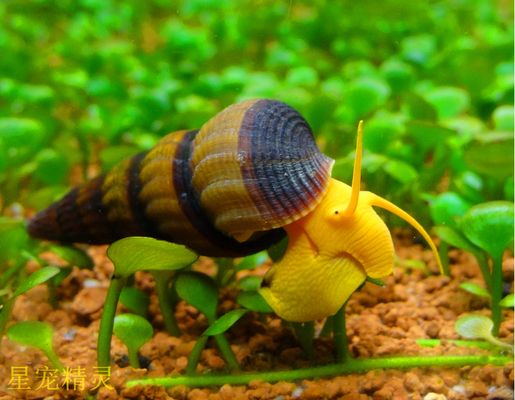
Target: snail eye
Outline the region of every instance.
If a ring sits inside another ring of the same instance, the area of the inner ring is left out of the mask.
[[[335,222],[336,222],[340,221],[343,215],[343,211],[341,207],[337,207],[339,208],[335,208],[328,210],[328,211],[325,218],[330,221]]]

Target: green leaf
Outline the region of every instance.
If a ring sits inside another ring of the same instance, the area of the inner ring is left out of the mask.
[[[401,43],[401,53],[406,60],[423,66],[428,66],[437,48],[436,37],[429,34],[421,34],[414,36],[409,36],[404,38]]]
[[[381,73],[388,83],[393,90],[398,91],[405,90],[412,86],[415,81],[415,74],[413,68],[408,64],[396,59],[389,59],[382,64],[381,69]]]
[[[375,286],[385,287],[386,285],[382,280],[377,278],[373,278],[369,276],[366,277],[366,282],[370,282],[372,284],[377,285]],[[424,265],[423,267],[419,267],[416,269],[427,270],[427,267]],[[419,263],[415,263],[411,265],[415,265]],[[413,261],[419,261],[417,260],[410,260]],[[412,268],[415,269],[415,267]]]
[[[474,206],[463,216],[461,225],[463,232],[468,239],[477,246],[484,250],[492,256],[496,257],[500,257],[505,249],[509,247],[513,243],[514,237],[514,207],[513,203],[502,201],[495,201],[481,204]]]
[[[422,97],[413,92],[409,92],[403,96],[404,102],[404,107],[409,115],[414,120],[435,121],[437,117],[436,111],[429,102],[428,102]]]
[[[479,315],[467,315],[459,318],[455,324],[455,329],[458,334],[467,339],[483,339],[497,346],[513,349],[512,345],[501,341],[497,339],[492,335],[493,321],[487,317]]]
[[[513,149],[514,147],[514,141],[513,132],[508,133],[488,133],[478,137],[475,141],[471,142],[464,150],[464,155],[465,161],[471,169],[479,173],[498,179],[502,179],[513,175],[514,155]]]
[[[481,286],[475,283],[471,282],[464,282],[459,285],[459,287],[468,292],[475,295],[486,298],[490,299],[491,297],[490,293],[484,288]]]
[[[454,137],[457,133],[453,130],[431,122],[419,121],[411,121],[406,124],[406,129],[410,134],[410,139],[414,140],[418,148],[425,154],[445,144],[448,138]],[[421,158],[423,155],[419,155]]]
[[[146,237],[135,237],[123,238],[110,245],[107,251],[108,256],[115,266],[115,274],[124,277],[128,277],[137,271],[148,270],[175,270],[183,268],[194,262],[198,257],[194,252],[181,245]]]
[[[28,250],[30,247],[31,241],[29,237],[23,221],[12,218],[2,217],[0,220],[0,241],[1,245],[0,250],[0,263],[10,260],[16,260],[16,262],[20,262],[20,255],[23,250]]]
[[[246,291],[239,293],[236,299],[237,303],[248,310],[263,313],[269,313],[273,312],[272,308],[268,304],[263,298],[258,291],[252,290],[254,291]]]
[[[461,217],[471,206],[457,194],[452,192],[445,192],[438,195],[430,204],[430,210],[432,218],[435,224],[440,225],[446,225],[455,228],[457,227],[456,217]]]
[[[460,194],[467,200],[474,204],[480,203],[484,201],[483,197],[482,192],[485,186],[483,178],[477,174],[471,171],[467,170],[462,173],[455,178],[452,182]]]
[[[455,247],[469,252],[473,254],[477,253],[480,249],[474,246],[463,234],[456,230],[448,226],[435,226],[434,230],[441,240]]]
[[[426,96],[427,101],[436,109],[440,120],[453,117],[465,111],[470,106],[470,98],[468,93],[463,89],[452,87],[439,87],[430,91]]]
[[[33,174],[34,178],[46,185],[53,185],[63,183],[67,177],[69,172],[69,166],[67,158],[53,149],[47,149],[42,150],[36,155],[35,160],[37,167]]]
[[[44,352],[53,366],[58,369],[62,370],[64,367],[55,353],[53,346],[53,335],[54,331],[52,326],[47,323],[39,321],[22,321],[10,326],[7,332],[7,336],[10,340],[18,343],[22,345],[36,348]]]
[[[458,319],[455,324],[455,328],[458,334],[465,338],[470,339],[485,339],[492,335],[491,332],[493,327],[493,323],[491,319],[487,317],[479,315],[466,315]]]
[[[503,190],[504,192],[504,198],[505,200],[514,201],[514,191],[515,187],[514,178],[512,175],[512,177],[508,177],[505,181]]]
[[[136,351],[153,337],[153,329],[151,324],[141,316],[133,314],[121,314],[116,316],[114,320],[113,333],[129,348]]]
[[[299,66],[301,67],[296,67],[289,70],[286,76],[286,82],[289,86],[294,87],[302,86],[313,87],[317,85],[318,81],[318,75],[316,69],[308,66]]]
[[[52,348],[53,332],[52,326],[47,323],[39,321],[23,321],[21,322],[17,322],[8,329],[7,334],[9,339],[23,345],[37,348],[45,351]]]
[[[248,256],[244,257],[236,266],[236,271],[247,270],[252,270],[266,262],[268,259],[268,255],[266,251],[261,251],[261,252]]]
[[[132,156],[138,152],[138,148],[134,146],[122,145],[113,145],[115,146],[110,146],[100,151],[100,158],[103,171],[108,171],[114,167],[118,163]]]
[[[181,272],[176,279],[175,286],[178,296],[196,308],[205,315],[210,324],[215,320],[218,301],[218,292],[216,284],[213,279],[206,275],[198,272]]]
[[[273,262],[276,262],[280,260],[284,254],[286,250],[288,245],[288,240],[286,236],[285,238],[274,244],[267,249],[267,252],[269,256]]]
[[[510,308],[514,308],[515,304],[514,299],[514,294],[512,293],[504,297],[500,302],[501,307]]]
[[[390,88],[382,81],[374,78],[364,77],[350,82],[345,99],[346,104],[352,109],[353,109],[355,117],[359,118],[364,116],[384,103],[390,94]]]
[[[495,109],[493,115],[493,119],[496,131],[506,131],[513,132],[515,128],[514,127],[514,105],[504,105]]]
[[[124,287],[121,292],[120,297],[120,302],[130,311],[142,317],[146,317],[148,313],[148,308],[150,304],[150,299],[148,295],[142,291],[136,288],[132,287]]]
[[[85,251],[70,245],[69,246],[61,245],[51,245],[49,250],[61,258],[66,261],[71,265],[81,268],[89,269],[93,268],[94,264],[93,260],[91,258]]]
[[[59,273],[51,278],[51,281],[53,285],[57,287],[57,286],[61,285],[65,278],[66,279],[72,271],[72,267],[60,267],[59,269]]]
[[[238,282],[238,286],[241,290],[246,291],[250,291],[257,290],[261,286],[262,278],[258,276],[251,275],[241,278]]]
[[[34,287],[38,285],[47,281],[60,272],[59,268],[52,266],[48,266],[40,269],[36,271],[23,280],[18,287],[14,293],[12,297],[16,297],[28,291]]]
[[[417,179],[418,175],[417,171],[410,165],[402,161],[392,159],[388,159],[383,166],[386,173],[391,176],[395,179],[403,184],[408,184],[412,182]]]
[[[212,336],[224,333],[226,331],[232,327],[239,319],[248,312],[248,310],[242,309],[235,309],[223,315],[214,321],[202,335],[208,336]]]
[[[20,219],[10,218],[11,217],[0,216],[0,233],[1,233],[12,230],[13,229],[23,228],[24,226],[24,221]]]
[[[367,149],[370,152],[385,154],[385,143],[388,148],[402,132],[404,128],[404,122],[402,121],[402,117],[392,114],[377,112],[372,119],[366,121],[365,126],[365,133],[363,137],[363,147]]]
[[[51,186],[48,186],[32,192],[30,198],[26,198],[26,205],[31,208],[40,210],[45,208],[54,202],[61,198],[70,190],[68,186],[62,185],[55,185]]]
[[[0,136],[2,139],[2,145],[9,150],[7,156],[7,162],[11,164],[16,164],[27,160],[32,155],[39,150],[42,143],[45,137],[42,124],[38,121],[30,119],[18,118],[0,118]]]

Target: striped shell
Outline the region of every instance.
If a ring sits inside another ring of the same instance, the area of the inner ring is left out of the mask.
[[[269,100],[252,100],[230,106],[204,124],[199,131],[181,131],[169,134],[147,153],[141,153],[119,164],[110,172],[74,189],[63,198],[35,216],[29,223],[29,231],[33,237],[70,242],[109,243],[122,237],[138,235],[150,236],[184,244],[201,254],[216,256],[235,256],[253,253],[269,246],[284,236],[281,227],[302,217],[314,209],[326,191],[333,161],[321,153],[317,147],[308,124],[295,110],[283,103]]]

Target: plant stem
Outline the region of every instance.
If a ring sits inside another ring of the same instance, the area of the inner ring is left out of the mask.
[[[139,385],[157,385],[165,387],[180,385],[185,385],[190,387],[221,386],[225,384],[234,385],[244,385],[254,380],[259,380],[268,382],[285,381],[320,378],[353,373],[358,373],[376,369],[408,368],[425,367],[457,367],[492,364],[501,366],[514,361],[510,356],[483,356],[457,355],[455,356],[424,356],[358,359],[350,359],[345,363],[333,364],[317,367],[293,370],[222,375],[198,375],[135,379],[127,382],[128,387]]]
[[[457,346],[468,347],[473,347],[485,349],[490,350],[499,348],[495,346],[490,343],[485,341],[475,340],[462,340],[448,339],[444,340],[438,339],[417,339],[416,342],[419,345],[425,347],[435,347],[440,345],[443,343],[449,343],[453,344]]]
[[[346,303],[340,308],[340,309],[333,317],[333,338],[337,361],[341,363],[345,362],[349,360],[348,341],[346,330],[346,324],[345,313]]]
[[[486,254],[482,251],[478,251],[474,253],[473,253],[477,261],[481,271],[483,279],[484,280],[488,290],[491,292],[492,290],[492,278],[488,264],[488,260]]]
[[[314,324],[311,320],[311,322],[299,323],[294,323],[292,324],[295,330],[295,332],[300,343],[302,348],[307,356],[311,359],[314,357],[314,348],[313,344],[314,332]]]
[[[446,276],[450,276],[449,257],[448,255],[449,247],[447,243],[443,241],[441,241],[439,246],[438,251],[443,269],[443,274]]]
[[[195,373],[198,363],[200,359],[201,353],[205,346],[208,340],[208,336],[200,336],[193,348],[188,358],[188,363],[186,369],[186,374],[191,375]]]
[[[64,371],[65,367],[60,360],[56,354],[52,351],[47,351],[49,352],[45,352],[45,354],[47,357],[51,365],[55,368],[60,371]]]
[[[174,313],[173,301],[170,295],[169,286],[169,282],[172,277],[166,275],[157,273],[153,273],[156,285],[156,290],[159,301],[160,310],[163,317],[163,321],[166,329],[170,335],[175,336],[180,336],[181,332],[176,321]]]
[[[492,268],[492,275],[491,300],[491,304],[492,320],[494,324],[492,331],[493,336],[497,337],[499,335],[499,331],[502,318],[502,309],[500,303],[502,296],[503,285],[502,268],[502,253],[498,255],[492,255],[492,259],[493,263]]]
[[[234,276],[235,272],[234,267],[234,260],[231,258],[218,258],[216,261],[217,267],[218,265],[217,273],[215,277],[215,281],[218,287],[223,287],[227,285],[231,280]]]
[[[111,339],[113,331],[114,319],[119,298],[121,291],[125,285],[126,278],[121,278],[113,277],[111,280],[107,295],[105,301],[99,328],[97,347],[97,362],[99,367],[108,367],[110,364],[110,357]]]
[[[129,363],[132,368],[137,369],[141,368],[139,360],[138,351],[137,349],[129,348],[127,348],[128,350]]]
[[[331,317],[327,317],[321,330],[319,336],[321,337],[325,337],[329,336],[332,331],[333,333],[333,316],[329,316]]]
[[[57,294],[57,289],[55,283],[54,283],[51,278],[47,283],[48,293],[48,300],[51,306],[55,309],[58,307]]]
[[[221,353],[228,366],[231,371],[239,371],[239,365],[233,352],[226,338],[223,334],[213,336]]]

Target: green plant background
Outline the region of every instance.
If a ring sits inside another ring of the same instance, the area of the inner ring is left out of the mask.
[[[489,276],[487,254],[469,242],[461,221],[480,203],[502,200],[513,216],[514,45],[513,3],[506,0],[397,1],[265,0],[127,0],[0,0],[0,221],[0,294],[4,311],[0,313],[0,337],[4,334],[17,294],[47,281],[51,302],[56,303],[55,289],[74,266],[92,268],[92,262],[83,250],[30,240],[25,231],[24,220],[32,211],[42,209],[74,185],[107,170],[123,158],[153,146],[163,135],[178,129],[196,129],[223,108],[242,99],[261,97],[280,99],[297,108],[309,122],[323,151],[336,160],[332,176],[350,183],[357,123],[365,120],[363,186],[396,203],[427,226],[438,225],[443,259],[450,245],[472,252],[481,266],[487,288],[465,282],[463,289],[493,299],[498,311],[494,320],[498,330],[502,301],[512,305],[514,295],[503,293],[501,267],[502,255],[494,254],[493,273]],[[267,258],[265,253],[235,263],[229,259],[218,260],[218,274],[210,285],[216,288],[232,280],[237,269],[251,269]],[[239,282],[238,304],[253,311],[270,312],[256,291],[260,278]],[[145,316],[145,296],[127,287],[121,298]],[[47,265],[40,255],[48,249],[67,262],[59,271]],[[28,277],[24,266],[29,259],[47,268]],[[221,351],[231,349],[221,333],[214,336]],[[170,277],[161,276],[161,296],[165,299]],[[211,321],[228,329],[230,324],[211,315]],[[231,316],[231,325],[246,312],[241,309]],[[208,338],[204,335],[194,358],[199,355]],[[225,360],[231,365],[230,351],[224,352]],[[104,360],[109,365],[109,346]],[[388,225],[401,223],[394,217]],[[193,371],[197,362],[189,362]]]
[[[240,1],[196,0],[182,1],[33,0],[0,2],[0,163],[1,208],[15,204],[40,209],[69,187],[71,171],[92,176],[85,166],[99,163],[104,170],[122,158],[153,145],[161,136],[173,130],[198,127],[225,106],[245,98],[268,97],[283,100],[297,108],[310,123],[324,152],[338,160],[333,174],[348,181],[357,120],[365,119],[365,184],[417,215],[427,215],[423,193],[437,193],[440,181],[474,203],[492,199],[513,199],[513,3],[505,1],[480,0],[473,2],[454,0],[445,2],[367,1]],[[492,141],[487,150],[477,148]]]

